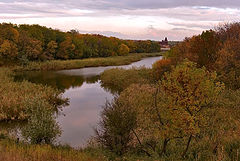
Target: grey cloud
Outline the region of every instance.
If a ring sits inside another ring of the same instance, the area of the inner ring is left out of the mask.
[[[204,10],[207,7],[231,8],[239,8],[240,6],[240,1],[238,0],[17,0],[19,1],[13,0],[3,0],[2,2],[8,3],[19,2],[23,2],[42,3],[46,3],[54,5],[60,5],[64,4],[65,7],[73,8],[90,9],[104,10],[107,9],[155,9],[166,8],[183,7],[202,6],[206,6],[205,8],[203,7],[200,8]]]
[[[190,23],[177,23],[171,22],[173,23],[167,23],[174,26],[189,28],[187,29],[192,28],[198,28],[205,29],[209,29],[213,27],[213,24],[209,24],[209,25],[204,24]]]
[[[119,0],[122,2],[128,5],[125,6],[129,6],[132,8],[149,8],[153,9],[160,8],[169,8],[187,6],[200,6],[219,7],[223,8],[230,7],[240,7],[240,1],[238,0],[146,0],[136,0],[138,1],[130,0]],[[109,1],[113,1],[115,0],[111,0]]]
[[[129,36],[128,35],[120,33],[121,32],[106,31],[92,31],[78,30],[80,33],[85,34],[99,34],[110,37],[111,36],[120,38],[125,39]]]

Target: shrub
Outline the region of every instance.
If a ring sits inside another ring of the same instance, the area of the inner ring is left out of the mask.
[[[44,101],[38,98],[36,98],[31,100],[27,100],[29,105],[27,108],[30,117],[27,124],[22,130],[22,134],[25,139],[25,140],[29,141],[33,144],[40,144],[42,143],[49,144],[54,142],[57,136],[61,134],[60,128],[56,121],[52,110],[51,109],[51,105]]]
[[[135,128],[136,124],[136,117],[134,111],[131,111],[133,110],[129,108],[129,106],[123,104],[116,99],[111,103],[107,102],[106,101],[102,114],[101,113],[102,118],[101,122],[99,124],[99,128],[95,130],[96,132],[96,138],[99,143],[109,150],[119,155],[121,155],[128,151],[129,145],[133,138],[132,131]]]

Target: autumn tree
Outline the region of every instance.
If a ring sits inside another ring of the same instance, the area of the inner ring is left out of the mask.
[[[0,57],[9,59],[11,60],[16,59],[17,55],[18,55],[18,51],[17,46],[14,42],[8,40],[4,40],[2,44],[0,46]]]
[[[165,72],[167,72],[171,70],[171,67],[173,64],[171,60],[172,59],[162,59],[156,62],[152,65],[152,77],[153,77],[155,81],[157,81],[161,79]]]
[[[118,50],[119,55],[128,55],[129,53],[129,49],[127,45],[123,44],[122,43],[119,47],[119,52]]]
[[[156,86],[150,85],[133,85],[120,94],[120,98],[123,102],[127,102],[137,113],[138,128],[135,130],[138,139],[142,142],[145,140],[154,140],[157,142],[162,141],[161,151],[158,152],[160,156],[167,152],[167,146],[169,142],[177,139],[186,140],[186,145],[181,156],[185,156],[190,146],[191,142],[196,136],[200,135],[204,128],[208,128],[208,123],[211,118],[210,113],[214,112],[216,106],[214,103],[217,99],[222,89],[222,84],[216,81],[216,74],[209,72],[204,68],[197,68],[196,64],[185,60],[182,64],[178,65],[169,72],[165,73],[161,81]],[[153,146],[149,146],[150,149],[154,150]]]
[[[95,57],[105,57],[121,55],[126,55],[130,52],[157,52],[161,48],[158,48],[159,43],[152,41],[137,41],[123,40],[113,37],[107,37],[102,35],[96,34],[82,34],[77,31],[73,30],[69,32],[64,32],[54,29],[48,28],[44,26],[36,25],[29,25],[25,24],[21,25],[16,25],[4,23],[0,23],[0,45],[2,45],[5,40],[11,43],[11,47],[16,46],[18,53],[16,61],[20,62],[37,61],[42,61],[56,59],[77,59]],[[7,42],[5,42],[3,46],[5,46],[4,52],[6,53]]]
[[[14,28],[14,25],[10,24],[2,23],[4,24],[0,24],[0,36],[3,40],[7,40],[11,41],[15,43],[17,43],[19,38],[19,34],[18,30]]]
[[[54,41],[50,41],[47,45],[47,47],[44,54],[45,58],[46,59],[51,60],[49,59],[54,59],[55,56],[56,58],[57,47],[58,49],[58,44]]]
[[[167,126],[165,129],[168,134],[167,138],[171,139],[178,137],[188,137],[188,140],[186,148],[182,154],[185,155],[189,147],[192,138],[198,135],[203,127],[207,127],[208,118],[208,114],[214,107],[213,103],[218,97],[223,87],[219,82],[216,82],[216,74],[208,72],[205,68],[197,68],[197,65],[188,61],[184,61],[184,63],[179,65],[171,72],[165,74],[163,78],[158,87],[159,91],[158,100],[159,100],[158,105],[154,108],[158,108],[159,112],[157,116],[161,127],[161,124]]]
[[[239,74],[240,68],[240,54],[239,56],[240,49],[239,45],[240,41],[239,37],[240,35],[240,25],[239,23],[235,23],[233,24],[227,24],[222,26],[218,28],[218,33],[221,38],[221,40],[225,40],[222,43],[222,48],[218,51],[218,55],[217,60],[215,64],[216,68],[215,68],[219,75],[221,80],[226,84],[226,86],[232,89],[239,89],[240,87],[240,72]]]
[[[62,59],[68,59],[70,54],[72,54],[74,52],[75,46],[76,45],[72,44],[72,40],[71,37],[67,37],[66,40],[61,43],[60,42],[59,49],[57,54],[57,58]]]

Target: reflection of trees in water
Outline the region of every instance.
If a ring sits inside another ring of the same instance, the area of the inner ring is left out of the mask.
[[[101,86],[105,91],[109,92],[114,95],[119,95],[120,94],[120,90],[115,86],[110,86],[112,85],[105,84],[101,82]]]
[[[85,78],[83,76],[69,75],[62,74],[54,72],[25,72],[23,73],[18,73],[15,77],[15,81],[20,81],[27,80],[34,83],[46,85],[63,91],[70,88],[80,87],[82,86],[84,82],[91,83],[95,83],[99,80],[99,76],[93,76]]]

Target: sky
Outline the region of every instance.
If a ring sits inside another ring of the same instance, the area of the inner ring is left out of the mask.
[[[240,0],[0,0],[0,22],[10,22],[16,24],[38,24],[56,29],[59,29],[63,31],[68,31],[72,29],[76,29],[82,33],[87,33],[100,34],[108,36],[113,36],[124,39],[162,40],[165,36],[170,40],[182,40],[186,37],[199,34],[204,30],[213,29],[222,24],[227,23],[240,21]]]

